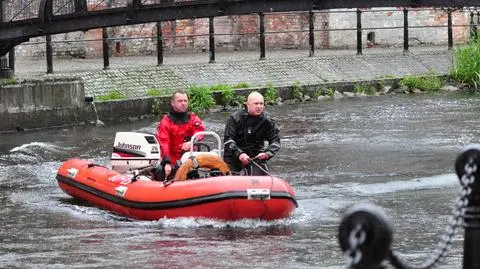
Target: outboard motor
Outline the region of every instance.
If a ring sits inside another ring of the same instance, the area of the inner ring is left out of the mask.
[[[111,159],[112,169],[118,172],[123,173],[148,167],[148,166],[156,164],[160,159],[160,147],[155,135],[142,133],[130,132],[117,132],[115,138]]]

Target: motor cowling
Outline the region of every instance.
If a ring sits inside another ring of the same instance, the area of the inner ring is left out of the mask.
[[[150,165],[154,165],[160,160],[160,147],[155,135],[143,133],[131,132],[116,132],[111,159],[112,169],[118,172],[123,173],[139,169],[144,168]]]

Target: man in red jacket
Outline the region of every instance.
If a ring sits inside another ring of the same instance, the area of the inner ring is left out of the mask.
[[[192,112],[188,112],[188,97],[185,91],[175,91],[172,96],[171,101],[171,109],[168,114],[163,117],[157,128],[157,139],[160,144],[162,161],[161,165],[164,167],[165,179],[169,176],[172,170],[172,168],[181,157],[182,153],[190,150],[190,139],[195,133],[205,130],[204,124],[200,118]]]

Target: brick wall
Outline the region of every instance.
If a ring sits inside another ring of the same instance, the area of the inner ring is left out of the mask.
[[[356,44],[356,13],[354,9],[343,9],[328,13],[324,11],[315,13],[315,48],[354,48]],[[255,15],[215,17],[214,21],[215,27],[215,46],[218,51],[249,50],[259,50],[259,16]],[[266,44],[267,49],[287,49],[308,48],[308,27],[309,17],[308,13],[265,14]],[[209,27],[207,18],[170,21],[162,22],[163,44],[165,53],[193,52],[208,51],[209,45],[208,31]],[[364,46],[403,46],[403,14],[402,9],[366,9],[362,14],[362,28],[399,27],[394,29],[364,29],[362,41]],[[110,51],[111,55],[117,56],[150,55],[156,54],[156,22],[129,26],[112,27],[108,28]],[[93,29],[88,31],[55,35],[51,39],[55,41],[68,40],[80,41],[76,42],[61,43],[57,42],[53,44],[54,57],[102,57],[102,29]],[[429,28],[410,28],[410,44],[414,46],[420,44],[431,44],[438,45],[447,43],[447,27],[431,27]],[[446,12],[439,10],[410,10],[409,15],[409,26],[438,26],[447,24],[447,17]],[[45,57],[45,37],[31,39],[28,43],[16,47],[17,56]],[[468,36],[468,27],[454,27],[454,43],[466,43]],[[453,25],[465,25],[469,24],[468,13],[462,12],[453,12]],[[375,35],[375,44],[366,43],[368,33]]]

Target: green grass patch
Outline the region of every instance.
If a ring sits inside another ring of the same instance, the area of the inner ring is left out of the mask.
[[[128,97],[117,90],[113,90],[104,95],[97,96],[94,98],[98,101],[110,101],[114,100],[127,99]]]
[[[383,75],[378,77],[378,79],[393,79],[397,77],[395,75],[391,75],[387,74],[388,75]]]
[[[264,100],[266,104],[275,104],[278,97],[277,91],[274,87],[272,83],[268,83],[266,86],[266,89],[264,95]]]
[[[325,89],[321,87],[317,87],[313,93],[313,98],[317,98],[323,95],[324,95]]]
[[[162,93],[163,92],[159,89],[155,88],[151,88],[147,90],[147,96],[152,97],[156,97],[161,95]]]
[[[375,95],[377,91],[377,89],[375,86],[368,84],[363,83],[359,83],[354,85],[354,92],[358,94],[364,94],[371,95]]]
[[[292,98],[295,100],[299,101],[303,101],[303,94],[301,85],[299,81],[296,81],[294,85],[292,87]]]
[[[0,87],[3,86],[11,85],[15,85],[17,84],[17,80],[14,78],[0,78]]]
[[[231,86],[224,84],[218,84],[220,85],[215,85],[210,88],[212,92],[220,92],[221,98],[221,102],[224,106],[231,105],[235,105],[236,98],[236,92]]]
[[[445,83],[443,80],[435,76],[407,76],[400,81],[400,84],[407,87],[408,89],[412,89],[416,88],[422,91],[430,92],[434,92],[440,89]]]
[[[466,46],[457,48],[455,52],[453,63],[453,68],[451,71],[451,77],[458,82],[466,84],[475,87],[477,90],[480,85],[480,39],[478,39]]]
[[[191,85],[188,90],[189,102],[189,109],[197,114],[202,115],[206,113],[209,109],[213,108],[216,104],[214,99],[212,95],[213,91],[212,90],[213,87]]]
[[[233,86],[233,88],[239,89],[240,88],[248,88],[251,86],[246,82],[239,82],[239,83]]]
[[[325,95],[329,97],[332,97],[333,98],[335,91],[333,88],[327,88],[325,91]]]

